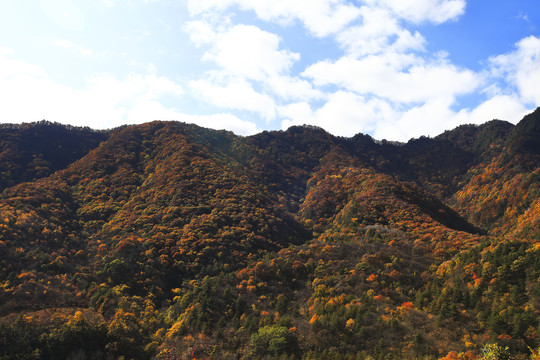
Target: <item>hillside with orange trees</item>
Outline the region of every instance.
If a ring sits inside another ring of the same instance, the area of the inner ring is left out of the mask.
[[[480,359],[497,354],[527,360],[539,345],[540,285],[539,116],[539,109],[515,125],[497,120],[478,126],[466,125],[432,138],[414,139],[406,143],[379,142],[362,133],[352,138],[335,137],[316,127],[298,127],[246,137],[177,122],[156,122],[99,132],[43,122],[0,128],[0,160],[3,178],[0,204],[0,359],[151,359]]]

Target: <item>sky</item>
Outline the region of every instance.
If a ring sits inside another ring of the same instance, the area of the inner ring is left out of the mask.
[[[78,126],[105,129],[157,120],[178,120],[216,129],[227,129],[239,135],[250,135],[265,130],[284,130],[293,125],[309,124],[321,127],[335,135],[349,137],[361,132],[377,139],[404,141],[414,137],[434,136],[462,124],[480,124],[495,118],[516,123],[540,105],[540,2],[535,0],[163,0],[6,0],[0,2],[0,123],[18,123],[45,120]]]

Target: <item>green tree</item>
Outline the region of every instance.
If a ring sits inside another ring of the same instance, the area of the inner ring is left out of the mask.
[[[284,353],[293,353],[297,350],[298,346],[296,339],[286,327],[282,326],[273,325],[271,326],[265,326],[259,329],[258,332],[251,336],[250,347],[250,354],[257,356],[263,356],[268,355],[273,356],[277,356]]]
[[[509,351],[509,347],[503,347],[496,344],[486,344],[482,349],[482,360],[511,360],[512,358]]]

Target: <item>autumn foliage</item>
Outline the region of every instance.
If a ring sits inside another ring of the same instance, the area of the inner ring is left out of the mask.
[[[335,137],[316,127],[299,127],[247,137],[176,122],[155,122],[100,132],[45,123],[0,127],[0,330],[0,359],[104,358],[165,359],[480,359],[499,354],[523,360],[538,353],[540,325],[540,178],[537,139],[540,117],[538,109],[516,126],[497,120],[478,126],[463,126],[434,138],[419,138],[404,144],[379,141],[360,134],[350,139]]]

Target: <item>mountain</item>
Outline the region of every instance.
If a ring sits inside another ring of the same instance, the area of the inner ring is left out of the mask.
[[[183,123],[159,121],[100,132],[45,122],[0,128],[0,157],[3,191],[0,196],[0,359],[112,358],[317,359],[417,358],[474,359],[489,351],[510,352],[523,359],[538,344],[540,292],[540,210],[538,133],[540,118],[539,109],[515,125],[497,119],[479,126],[464,125],[433,138],[413,139],[406,143],[377,141],[362,133],[350,138],[336,137],[317,127],[305,126],[244,137]]]
[[[537,110],[527,116],[509,132],[503,144],[496,142],[491,147],[500,150],[482,163],[471,168],[463,179],[461,188],[454,194],[450,203],[460,210],[464,215],[475,223],[490,230],[493,234],[510,235],[519,238],[540,239],[538,212],[540,208],[540,172],[539,168],[540,154],[538,143],[540,136],[540,111]]]
[[[30,181],[50,175],[56,171],[64,168],[73,162],[81,158],[107,138],[108,133],[104,131],[97,131],[87,128],[69,127],[45,121],[36,123],[19,125],[7,124],[0,125],[0,190],[24,181]]]

